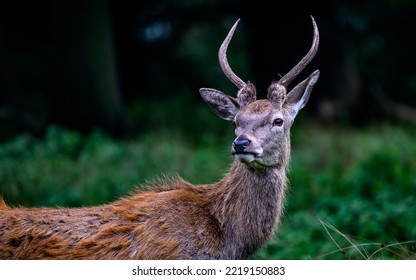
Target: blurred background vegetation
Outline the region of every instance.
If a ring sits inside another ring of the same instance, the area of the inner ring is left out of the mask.
[[[221,178],[232,161],[228,148],[234,137],[231,124],[221,120],[204,104],[198,93],[199,87],[213,87],[234,96],[236,89],[223,75],[217,61],[217,49],[236,18],[242,18],[228,52],[230,63],[238,76],[255,83],[262,98],[270,82],[287,72],[309,49],[312,38],[311,14],[316,20],[322,37],[318,54],[299,79],[303,79],[315,69],[320,69],[321,75],[308,104],[299,115],[292,129],[292,158],[289,176],[291,182],[285,216],[275,237],[252,257],[258,259],[401,259],[415,258],[416,234],[415,218],[416,210],[416,143],[416,37],[415,32],[416,0],[328,1],[293,1],[283,4],[272,1],[218,0],[73,1],[14,1],[0,11],[0,194],[7,203],[16,206],[83,206],[109,202],[129,193],[137,186],[164,174],[177,173],[194,184],[212,182]]]

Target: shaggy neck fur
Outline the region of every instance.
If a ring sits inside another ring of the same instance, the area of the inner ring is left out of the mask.
[[[224,235],[224,244],[225,250],[223,258],[228,259],[245,259],[258,248],[273,234],[282,213],[284,204],[284,196],[287,180],[284,166],[267,168],[263,170],[259,171],[249,168],[244,164],[235,160],[228,174],[214,186],[212,195],[214,196],[212,200],[214,202],[213,209],[216,209],[215,213],[222,226]]]

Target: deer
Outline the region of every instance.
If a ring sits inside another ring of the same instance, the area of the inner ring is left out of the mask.
[[[247,259],[274,236],[284,211],[286,193],[288,186],[287,172],[290,156],[290,129],[298,113],[306,104],[320,73],[318,69],[288,92],[288,84],[299,75],[315,56],[319,43],[318,27],[312,15],[313,41],[310,50],[288,73],[271,83],[267,91],[267,98],[257,100],[255,86],[250,82],[245,82],[234,73],[228,63],[226,52],[240,18],[235,22],[219,49],[218,55],[220,67],[225,75],[238,89],[236,98],[212,88],[201,88],[199,92],[202,98],[220,118],[234,123],[236,136],[231,145],[231,154],[235,157],[228,171],[222,179],[210,184],[193,185],[178,176],[156,180],[108,204],[74,208],[45,207],[37,208],[11,207],[0,198],[0,259],[93,259],[98,260],[105,259],[192,260]]]

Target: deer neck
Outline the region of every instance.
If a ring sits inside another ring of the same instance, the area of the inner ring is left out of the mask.
[[[238,161],[234,161],[229,173],[218,183],[217,196],[214,201],[216,201],[219,213],[216,214],[222,225],[224,233],[224,244],[227,249],[228,255],[224,256],[226,258],[247,258],[252,252],[258,248],[273,234],[280,217],[283,210],[284,198],[284,194],[286,187],[286,166],[276,166],[260,170],[253,169]]]

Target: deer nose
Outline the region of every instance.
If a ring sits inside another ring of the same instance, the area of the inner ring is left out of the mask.
[[[239,139],[241,138],[237,138],[237,139],[233,141],[233,147],[236,155],[237,154],[243,154],[246,147],[250,144],[250,140],[249,140],[245,138]]]

